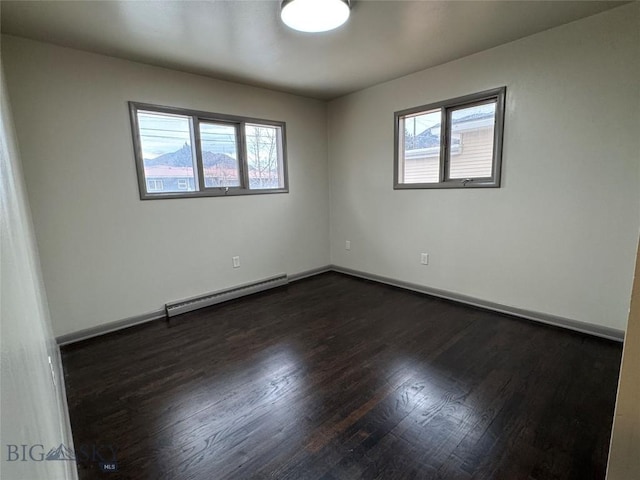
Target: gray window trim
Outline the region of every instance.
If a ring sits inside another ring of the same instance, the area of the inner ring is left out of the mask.
[[[499,188],[501,183],[502,155],[506,86],[501,87],[451,99],[394,112],[394,137],[393,188],[397,190],[430,189],[463,188]],[[469,181],[462,179],[448,179],[449,158],[450,156],[449,147],[450,127],[449,122],[451,112],[460,108],[481,104],[492,100],[496,100],[496,111],[493,150],[492,177],[474,178]],[[439,161],[439,183],[400,183],[399,179],[400,159],[400,122],[405,116],[437,109],[441,109],[441,120],[442,130]]]
[[[289,193],[286,130],[286,122],[208,112],[129,101],[129,111],[132,130],[134,153],[139,190],[141,200],[158,199],[213,197]],[[196,183],[201,191],[187,192],[154,193],[147,191],[146,180],[144,169],[140,135],[137,114],[138,110],[181,115],[190,117],[192,144],[195,165]],[[241,187],[205,187],[204,175],[200,142],[200,132],[199,125],[201,121],[234,125],[236,130],[241,183]],[[278,149],[282,160],[281,171],[284,187],[276,189],[250,189],[247,167],[245,124],[252,124],[279,127],[281,134],[279,138]]]

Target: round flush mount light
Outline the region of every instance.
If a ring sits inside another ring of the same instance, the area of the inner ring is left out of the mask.
[[[349,0],[283,0],[281,7],[281,19],[288,26],[293,29],[304,32],[323,32],[335,29],[345,23],[349,17],[350,11]]]

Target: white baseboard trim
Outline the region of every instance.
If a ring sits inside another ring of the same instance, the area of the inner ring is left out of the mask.
[[[533,321],[567,329],[603,338],[620,342],[624,340],[624,331],[608,327],[588,323],[548,314],[508,306],[464,295],[415,284],[382,276],[335,265],[331,265],[331,270],[340,273],[365,279],[417,292],[500,313],[506,314]]]

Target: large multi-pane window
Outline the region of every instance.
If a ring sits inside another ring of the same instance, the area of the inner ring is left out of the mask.
[[[504,114],[505,87],[492,90],[402,111],[395,113],[395,141],[394,188],[445,188],[468,187],[500,187]]]
[[[287,192],[288,186],[287,181],[285,135],[285,123],[253,119],[130,102],[130,109],[141,199],[169,198]]]

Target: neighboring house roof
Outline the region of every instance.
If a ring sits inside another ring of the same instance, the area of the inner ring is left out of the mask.
[[[193,178],[193,167],[187,167],[155,166],[145,166],[145,178]],[[237,169],[222,168],[216,167],[204,168],[205,177],[218,177],[222,176],[231,178],[232,177],[236,177],[238,173]]]
[[[148,178],[193,178],[193,168],[181,167],[157,166],[151,166],[149,167],[145,166],[145,176]]]
[[[458,133],[479,128],[488,127],[492,125],[495,116],[494,112],[477,112],[455,120],[452,126],[452,133]],[[440,142],[440,136],[441,124],[437,124],[416,135],[414,142],[414,148],[426,148],[439,146]]]

